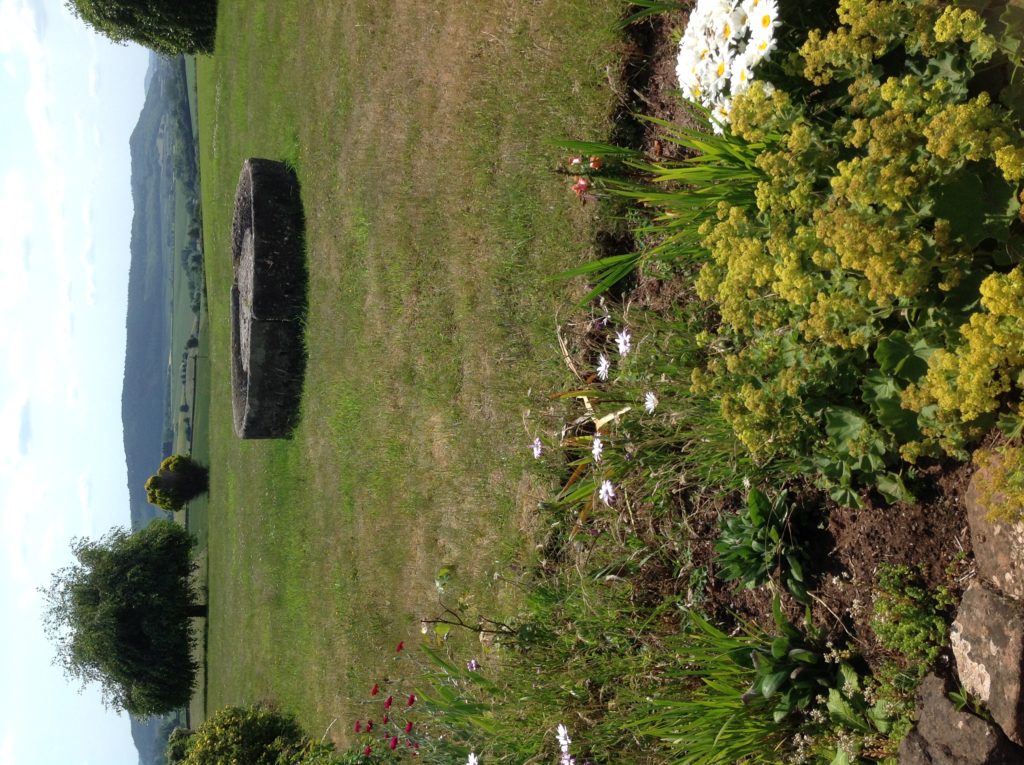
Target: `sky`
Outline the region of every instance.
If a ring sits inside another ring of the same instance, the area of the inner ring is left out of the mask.
[[[142,108],[148,53],[137,46],[114,46],[74,18],[60,0],[0,0],[0,611],[4,616],[0,637],[0,765],[136,765],[128,718],[105,709],[95,687],[81,693],[52,662],[55,653],[42,628],[40,586],[48,585],[52,573],[71,562],[70,543],[74,537],[99,537],[112,527],[130,525],[120,406],[125,347],[125,324],[131,219],[129,136]]]

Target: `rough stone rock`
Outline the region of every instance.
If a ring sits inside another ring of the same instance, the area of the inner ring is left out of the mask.
[[[1011,743],[996,726],[977,716],[957,709],[947,696],[949,688],[943,679],[933,674],[925,678],[918,690],[917,699],[918,722],[913,730],[904,738],[899,753],[899,765],[1019,765],[1024,762],[1024,750]]]
[[[283,163],[264,159],[247,159],[244,163],[236,192],[233,228],[234,281],[231,292],[232,344],[232,397],[235,432],[241,438],[278,438],[288,436],[296,423],[304,373],[302,322],[306,299],[306,272],[303,249],[304,219],[297,178]]]
[[[964,593],[956,619],[952,625],[950,638],[960,680],[966,690],[984,702],[993,718],[1009,739],[1018,744],[1024,743],[1024,687],[1024,611],[1019,603],[996,593],[976,581]]]
[[[981,488],[988,479],[991,467],[979,469],[972,478],[965,496],[965,500],[978,577],[1005,595],[1024,601],[1024,524],[988,519],[989,509],[981,500]],[[993,455],[993,461],[998,460],[999,456]]]

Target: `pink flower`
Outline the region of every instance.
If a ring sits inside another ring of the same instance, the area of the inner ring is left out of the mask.
[[[415,703],[416,699],[415,695],[413,694],[409,694],[407,702],[407,706],[411,706]]]
[[[389,743],[389,747],[392,751],[396,748],[398,740],[397,736],[393,736],[390,740]]]
[[[579,196],[583,196],[590,188],[591,184],[589,180],[583,177],[577,177],[573,186],[572,187],[573,191]]]
[[[370,694],[372,696],[377,696],[379,692],[379,684],[375,683],[372,688]]]
[[[412,721],[408,721],[406,725],[404,730],[407,734],[411,732],[413,727],[413,723]]]

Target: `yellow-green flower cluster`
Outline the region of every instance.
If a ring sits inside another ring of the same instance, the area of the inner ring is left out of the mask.
[[[960,327],[961,341],[949,350],[938,350],[929,358],[927,375],[918,384],[909,386],[903,394],[903,406],[920,413],[934,407],[934,424],[925,429],[925,436],[945,450],[954,453],[961,450],[965,434],[978,435],[970,431],[979,419],[998,410],[1003,396],[1015,387],[1020,388],[1024,371],[1024,270],[1019,266],[1007,274],[992,274],[983,281],[981,287],[982,310],[971,315],[967,323]]]
[[[876,60],[890,51],[898,44],[903,44],[908,51],[933,55],[935,42],[934,24],[939,16],[940,3],[936,0],[840,0],[837,11],[842,26],[827,34],[815,29],[811,32],[800,52],[804,62],[804,76],[816,85],[825,85],[837,79],[856,79],[870,72]]]
[[[817,105],[813,86],[801,98],[758,82],[732,100],[731,134],[760,149],[755,164],[760,174],[752,207],[722,203],[698,232],[709,255],[696,280],[697,295],[717,307],[720,321],[706,368],[693,372],[692,391],[718,398],[723,414],[747,449],[759,460],[821,446],[823,399],[868,416],[855,442],[833,446],[852,464],[877,464],[879,455],[901,447],[906,460],[941,449],[954,454],[978,434],[979,419],[996,411],[1013,386],[1024,387],[1024,274],[991,274],[981,285],[981,310],[964,323],[949,312],[947,295],[959,285],[976,285],[981,278],[965,281],[977,268],[976,237],[937,194],[959,182],[962,174],[998,169],[1010,184],[1024,180],[1024,140],[1007,110],[967,85],[972,67],[991,58],[996,46],[976,11],[948,7],[939,0],[839,0],[839,29],[812,33],[800,50],[806,80],[829,93],[829,101]],[[902,421],[888,433],[856,381],[870,372],[879,343],[891,332],[911,333],[915,321],[929,321],[929,337],[959,337],[953,349],[931,353],[924,378],[892,378],[904,408],[918,414],[919,439],[901,445],[893,433],[908,430]],[[917,65],[894,72],[889,54],[898,48]],[[843,380],[844,392],[836,394],[836,380]]]

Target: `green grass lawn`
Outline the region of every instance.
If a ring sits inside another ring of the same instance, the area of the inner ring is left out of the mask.
[[[511,605],[511,594],[491,592],[491,576],[502,561],[521,553],[519,532],[529,528],[543,487],[530,473],[523,409],[560,376],[553,323],[566,286],[548,277],[589,257],[589,212],[570,193],[571,180],[555,171],[565,157],[546,140],[566,136],[593,140],[607,136],[614,106],[608,81],[619,69],[618,0],[496,2],[409,0],[405,2],[220,2],[216,55],[198,60],[201,162],[210,332],[208,566],[210,606],[206,713],[228,704],[271,698],[297,713],[311,732],[360,715],[357,703],[382,672],[396,642],[418,635],[418,618],[438,611],[433,576],[442,565],[454,565],[458,580],[486,613]],[[233,196],[242,161],[249,156],[289,159],[297,167],[306,214],[310,296],[306,336],[308,355],[300,425],[290,440],[241,442],[232,433],[229,368],[230,233]],[[340,739],[350,727],[347,722],[331,730]]]

